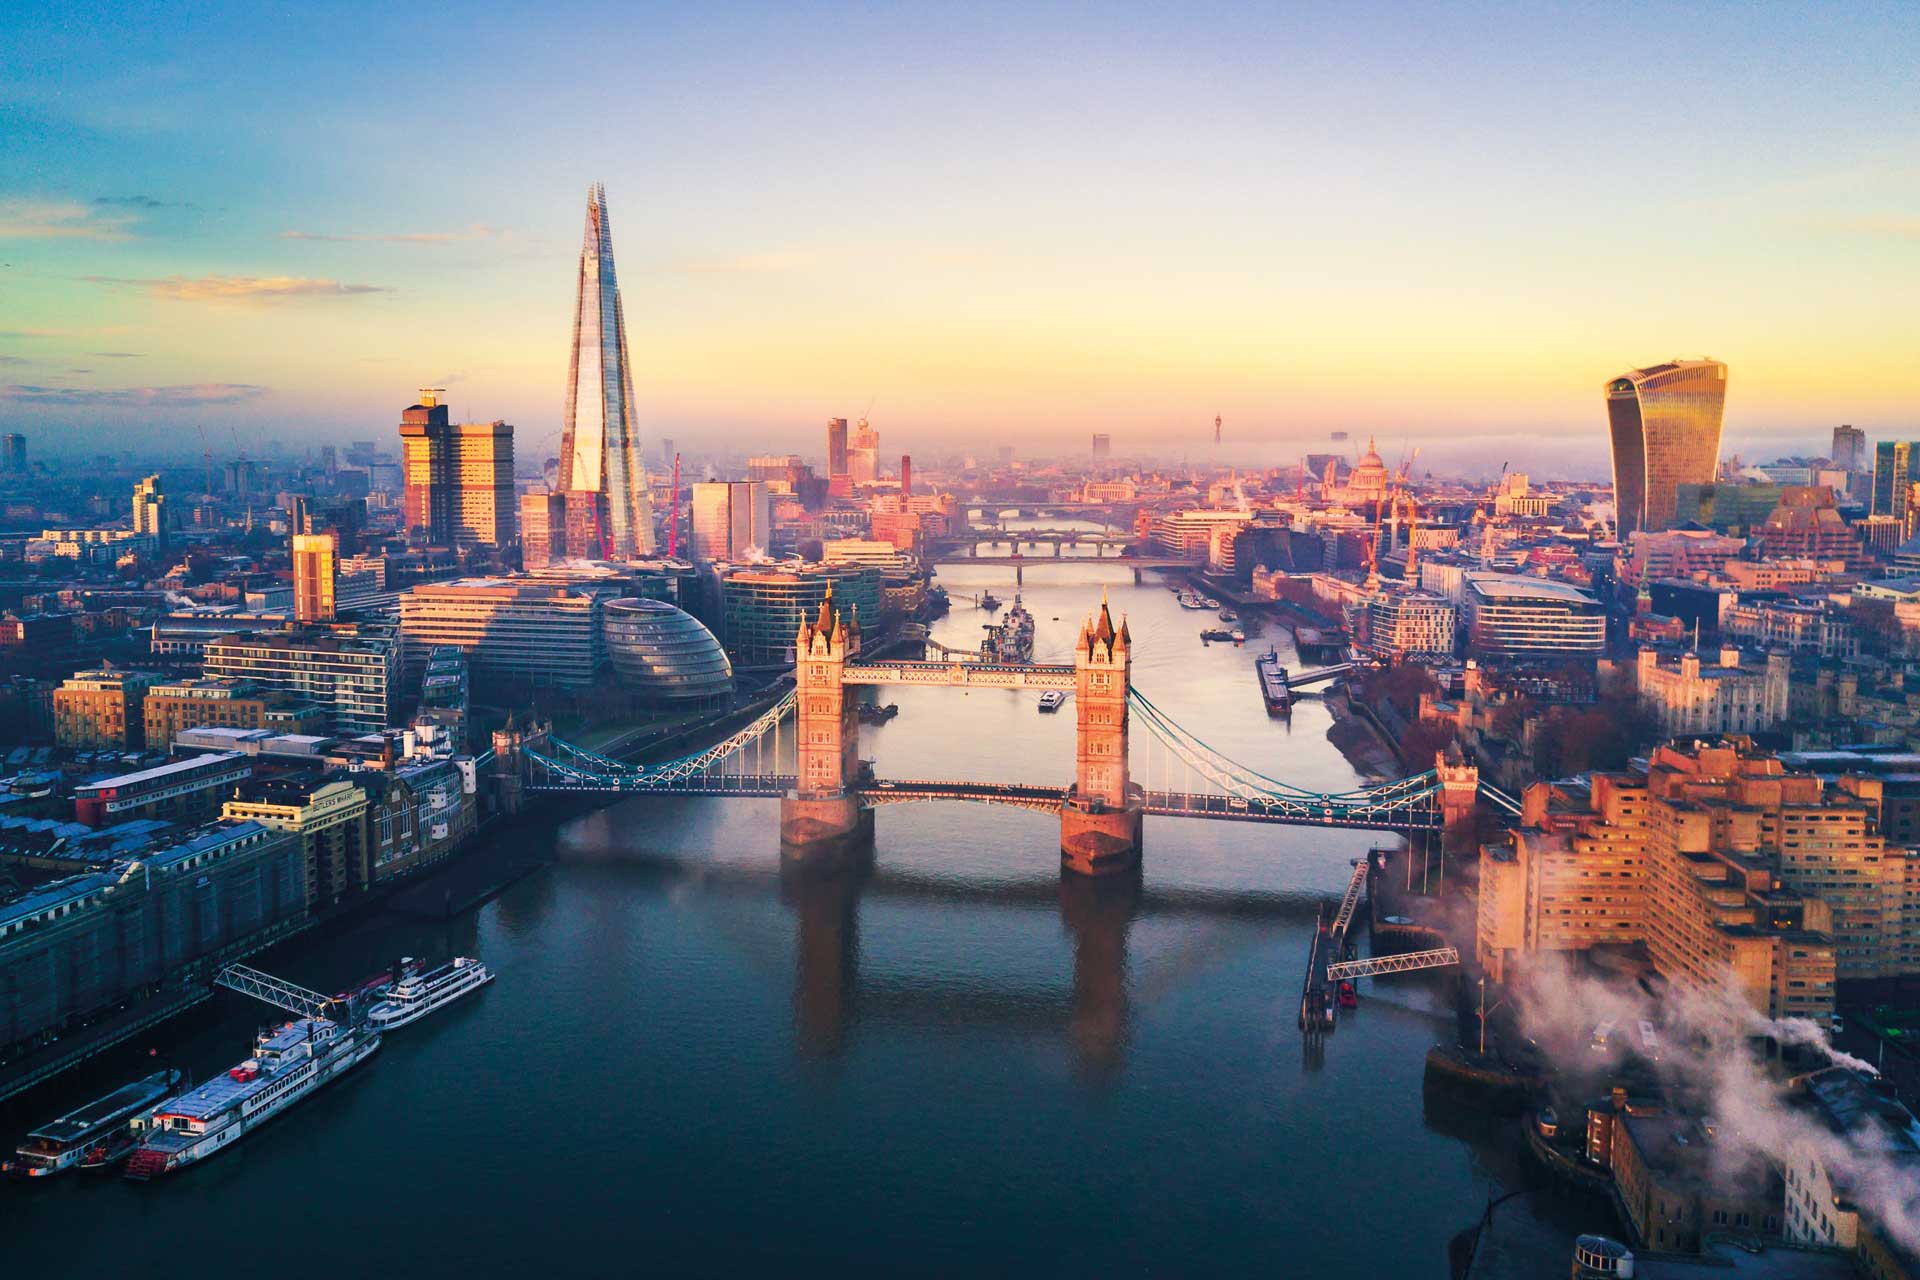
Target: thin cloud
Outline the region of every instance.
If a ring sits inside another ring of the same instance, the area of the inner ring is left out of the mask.
[[[140,353],[121,351],[99,351],[88,353],[96,358],[123,359],[143,358],[145,353]]]
[[[472,224],[458,231],[402,233],[329,233],[300,230],[291,230],[280,233],[279,239],[331,243],[386,243],[432,245],[440,245],[463,242],[505,239],[505,231],[483,224]]]
[[[150,211],[171,208],[192,209],[198,207],[188,202],[161,200],[144,194],[130,195],[95,196],[91,202],[96,206],[126,208]]]
[[[161,278],[131,278],[100,276],[82,277],[86,282],[140,292],[166,300],[196,302],[241,302],[345,297],[392,292],[388,287],[359,283],[345,283],[333,280],[282,276],[265,277],[212,275],[194,278],[175,275]]]
[[[71,375],[89,375],[95,371],[90,368],[72,368],[66,371]]]
[[[823,264],[823,256],[817,252],[805,250],[778,250],[743,255],[698,257],[683,259],[673,265],[673,269],[687,274],[787,274],[811,270]]]
[[[54,408],[108,407],[149,408],[178,408],[229,405],[250,402],[268,393],[267,386],[223,382],[180,385],[124,388],[69,388],[16,384],[0,387],[0,398],[24,405]]]
[[[10,355],[0,355],[0,366],[22,366],[27,365],[33,362],[21,357]]]
[[[1920,217],[1883,216],[1859,219],[1850,224],[1850,229],[1862,234],[1920,242]]]
[[[132,216],[124,213],[103,214],[97,207],[72,201],[16,199],[0,199],[0,240],[74,239],[100,241],[121,241],[129,238],[128,225]]]

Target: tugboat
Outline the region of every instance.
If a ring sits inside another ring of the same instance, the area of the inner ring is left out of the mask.
[[[1219,612],[1219,617],[1222,622],[1233,623],[1239,621],[1239,615],[1231,608],[1221,608]]]
[[[1204,641],[1227,641],[1233,638],[1234,633],[1226,629],[1218,627],[1210,627],[1201,629],[1200,638]]]
[[[128,1155],[137,1143],[126,1138],[167,1099],[182,1079],[180,1070],[163,1070],[126,1085],[97,1100],[32,1130],[15,1152],[15,1158],[0,1164],[0,1170],[19,1178],[43,1178],[78,1167],[99,1167],[90,1158],[96,1148],[117,1149],[117,1154],[102,1157],[101,1164]]]
[[[989,612],[997,611],[1001,607],[1001,603],[989,590],[982,593],[977,599],[978,607]]]

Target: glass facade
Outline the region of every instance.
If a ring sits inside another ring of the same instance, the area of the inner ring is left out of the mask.
[[[584,240],[578,268],[577,297],[561,458],[561,489],[604,494],[606,527],[599,531],[600,555],[613,558],[650,554],[654,546],[645,470],[641,463],[625,332],[603,187],[596,184],[589,192]]]
[[[1674,525],[1679,485],[1712,483],[1717,469],[1726,387],[1726,366],[1715,360],[1671,362],[1633,371],[1609,381],[1605,389],[1610,428],[1617,513],[1617,537],[1623,540],[1636,531],[1660,531]]]
[[[742,568],[725,574],[719,580],[723,618],[722,637],[730,657],[742,667],[763,668],[792,664],[794,643],[802,620],[816,618],[830,589],[835,607],[848,617],[856,615],[868,625],[881,615],[882,587],[879,569],[868,567],[808,565],[796,568]]]
[[[696,619],[666,601],[644,598],[612,600],[605,608],[604,623],[607,650],[615,671],[626,688],[645,700],[664,703],[725,703],[732,693],[732,666],[717,638]]]

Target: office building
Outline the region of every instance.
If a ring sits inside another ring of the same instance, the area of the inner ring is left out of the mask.
[[[404,410],[400,427],[403,457],[403,520],[408,532],[419,531],[429,545],[466,549],[477,546],[506,547],[517,535],[512,426],[506,422],[452,423],[447,406],[438,403],[438,388],[422,388],[420,402]]]
[[[1869,461],[1864,431],[1850,425],[1841,425],[1833,429],[1830,459],[1836,466],[1849,473],[1859,473],[1867,470]]]
[[[292,553],[294,584],[294,616],[299,623],[333,622],[336,612],[337,545],[333,534],[296,533],[292,539]]]
[[[1655,648],[1641,648],[1634,669],[1639,702],[1656,717],[1662,736],[1750,734],[1768,731],[1787,719],[1791,660],[1786,653],[1772,653],[1761,662],[1744,663],[1739,649],[1730,645],[1718,649],[1715,662],[1703,663],[1698,653],[1689,651],[1664,662]]]
[[[204,671],[207,676],[248,682],[328,707],[331,733],[362,734],[382,730],[394,722],[400,691],[402,638],[392,625],[367,623],[231,634],[204,643]]]
[[[792,666],[794,639],[802,622],[818,615],[822,602],[831,594],[835,608],[848,618],[879,619],[882,608],[882,573],[877,567],[848,565],[785,566],[775,567],[740,567],[723,572],[718,579],[721,602],[720,638],[737,668],[761,668]]]
[[[1599,655],[1606,646],[1606,619],[1604,607],[1591,593],[1563,582],[1528,576],[1471,572],[1462,575],[1462,600],[1469,655],[1484,658],[1541,659]]]
[[[410,677],[419,675],[434,647],[452,647],[465,654],[473,683],[493,688],[550,687],[581,689],[593,685],[607,663],[602,613],[605,601],[616,593],[605,589],[517,578],[472,578],[418,585],[400,597],[400,627],[406,642]]]
[[[691,548],[694,560],[700,563],[732,562],[766,554],[771,540],[771,513],[766,486],[758,481],[700,482],[692,486],[692,531]]]
[[[544,568],[567,555],[566,497],[562,492],[536,492],[522,495],[519,502],[519,520],[523,569],[530,570]]]
[[[902,455],[900,461],[900,495],[903,501],[912,496],[912,460],[910,455]]]
[[[307,736],[325,733],[331,722],[330,710],[324,705],[291,697],[242,682],[212,678],[194,678],[153,684],[148,690],[141,709],[147,746],[164,750],[184,731],[200,728],[263,730],[278,734]]]
[[[1908,523],[1908,512],[1912,484],[1920,478],[1913,469],[1920,463],[1920,442],[1882,441],[1876,444],[1874,454],[1871,514],[1889,516],[1901,522],[1904,529]]]
[[[624,688],[648,704],[678,707],[723,707],[730,701],[733,689],[731,664],[717,638],[698,620],[665,601],[643,598],[629,598],[607,602],[603,619],[609,659]]]
[[[21,473],[27,471],[27,436],[19,433],[7,433],[0,437],[0,470],[9,473]]]
[[[1677,489],[1680,484],[1707,484],[1716,479],[1727,378],[1727,366],[1713,360],[1673,361],[1635,370],[1610,380],[1605,387],[1612,451],[1618,537],[1624,539],[1636,530],[1661,531],[1676,523]]]
[[[209,973],[303,927],[307,917],[298,845],[292,839],[251,822],[207,826],[142,852],[122,871],[85,873],[34,887],[0,901],[0,1061],[10,1061],[56,1039],[82,1043],[84,1029],[97,1020],[116,1016],[125,1030],[104,1040],[111,1044],[147,1021],[126,1011],[143,1005],[158,1012],[204,995]]]
[[[567,397],[564,418],[559,486],[565,493],[599,494],[599,502],[579,504],[600,517],[595,523],[596,558],[619,559],[653,554],[654,544],[647,478],[642,463],[626,337],[603,186],[596,185],[589,190],[583,246],[579,260]]]
[[[1091,439],[1091,461],[1098,462],[1109,459],[1111,455],[1111,436],[1107,433],[1094,433]]]
[[[152,474],[144,478],[135,485],[132,502],[132,527],[135,535],[151,538],[156,547],[161,547],[167,539],[167,509],[160,475]]]
[[[848,420],[844,418],[830,418],[827,423],[828,476],[830,481],[847,477],[849,464],[848,449]]]
[[[117,669],[109,665],[93,670],[77,672],[52,693],[52,703],[55,743],[73,750],[122,750],[141,747],[145,742],[142,707],[148,690],[162,678],[155,673]]]
[[[1825,485],[1784,487],[1779,505],[1753,533],[1763,559],[1858,560],[1862,554],[1859,540],[1837,509],[1832,490]]]
[[[1883,1177],[1920,1180],[1920,1121],[1902,1104],[1857,1071],[1844,1066],[1830,1066],[1793,1080],[1788,1105],[1804,1123],[1785,1124],[1786,1150],[1776,1154],[1785,1184],[1786,1239],[1806,1247],[1845,1250],[1862,1263],[1857,1273],[1878,1278],[1909,1274],[1905,1261],[1894,1256],[1870,1210],[1874,1198],[1862,1195],[1858,1180],[1863,1168],[1880,1170]]]
[[[452,427],[447,406],[438,403],[438,388],[422,388],[419,402],[404,409],[399,430],[401,440],[403,487],[403,527],[409,532],[420,531],[429,545],[452,546],[453,481],[449,443]]]

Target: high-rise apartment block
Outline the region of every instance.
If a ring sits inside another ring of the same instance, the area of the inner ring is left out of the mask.
[[[1717,470],[1728,368],[1717,360],[1672,361],[1636,370],[1611,380],[1604,386],[1611,438],[1618,535],[1623,540],[1636,530],[1659,531],[1674,525],[1678,485],[1712,483]]]
[[[1737,738],[1658,747],[1642,771],[1594,774],[1588,786],[1530,787],[1513,840],[1482,849],[1478,933],[1479,960],[1497,981],[1517,955],[1643,942],[1655,965],[1671,982],[1705,990],[1729,981],[1761,1015],[1823,1017],[1831,1010],[1834,980],[1885,978],[1920,972],[1920,924],[1904,906],[1920,889],[1920,854],[1887,845],[1877,828],[1882,782],[1876,778],[1845,775],[1832,782],[1788,768]]]
[[[152,537],[156,548],[163,546],[167,535],[167,521],[166,504],[160,475],[154,474],[144,478],[135,485],[132,502],[132,522],[134,535]]]
[[[333,534],[296,533],[292,539],[295,619],[301,623],[331,622],[336,615],[337,543]]]
[[[641,459],[627,344],[603,186],[595,185],[589,192],[583,247],[579,260],[576,303],[560,465],[560,489],[570,494],[599,494],[598,504],[580,503],[594,516],[595,554],[601,558],[629,558],[653,554],[654,544],[647,477]]]
[[[19,433],[8,433],[0,437],[0,470],[9,473],[20,473],[27,470],[27,436]]]
[[[480,546],[504,547],[515,541],[517,523],[514,494],[513,427],[505,422],[452,424],[447,407],[438,402],[437,389],[422,388],[421,402],[405,409],[399,431],[403,444],[404,517],[406,529],[423,531],[429,545],[465,548]]]
[[[692,553],[697,563],[736,562],[767,550],[771,536],[770,503],[765,484],[753,481],[696,483],[692,493]]]

